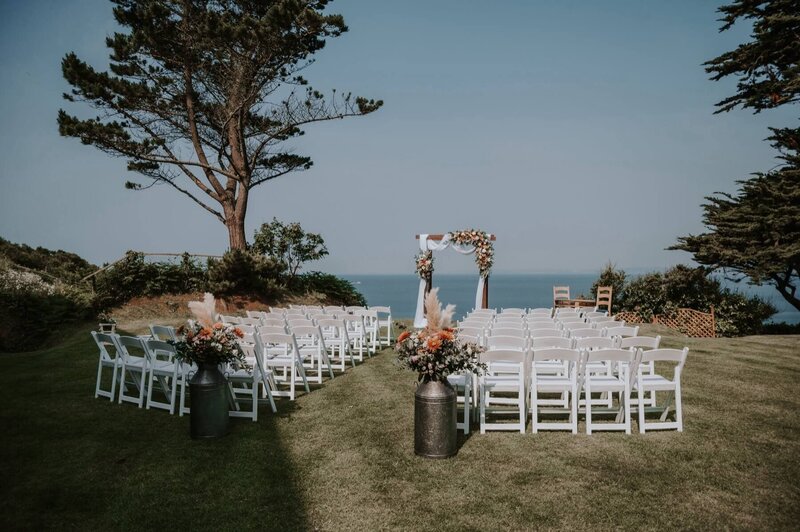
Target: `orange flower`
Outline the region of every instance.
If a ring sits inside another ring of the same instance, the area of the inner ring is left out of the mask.
[[[436,351],[441,348],[442,343],[441,339],[437,336],[433,336],[428,338],[426,342],[426,348],[430,351]]]
[[[223,328],[224,327],[223,323],[219,322],[215,322],[213,326],[214,329],[219,330]]]
[[[397,340],[398,342],[402,342],[407,339],[411,335],[409,331],[405,331],[398,336]]]
[[[442,330],[439,334],[440,339],[445,340],[451,341],[451,342],[455,340],[455,337],[453,333],[447,330]]]
[[[242,338],[243,338],[244,335],[241,329],[237,327],[236,326],[233,330],[234,334],[239,337]]]

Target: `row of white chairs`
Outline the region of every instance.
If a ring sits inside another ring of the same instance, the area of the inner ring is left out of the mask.
[[[243,324],[238,325],[245,337],[238,343],[250,368],[230,366],[220,368],[228,378],[231,403],[231,417],[248,417],[257,422],[258,405],[266,401],[276,413],[274,396],[295,399],[298,385],[310,393],[309,382],[322,383],[324,377],[334,378],[334,369],[344,373],[347,363],[355,367],[356,360],[363,361],[363,353],[356,355],[349,335],[346,319],[332,319],[287,323],[279,327],[261,327]],[[190,410],[186,405],[186,383],[198,368],[177,361],[174,346],[167,342],[177,340],[176,331],[171,327],[151,325],[151,335],[135,337],[92,332],[99,349],[99,357],[95,397],[107,397],[112,401],[136,403],[140,408],[163,408],[182,416]],[[104,369],[111,369],[111,387],[102,386]],[[154,391],[163,393],[165,400],[160,401],[152,395]],[[249,410],[242,410],[242,401],[249,402]]]
[[[375,330],[376,342],[378,346],[388,346],[392,344],[394,338],[391,308],[387,306],[375,306],[371,307],[353,306],[342,307],[336,306],[324,306],[290,305],[289,308],[271,307],[269,311],[258,311],[248,310],[245,317],[228,315],[219,315],[218,319],[227,323],[256,325],[260,322],[264,325],[280,320],[288,321],[299,318],[311,318],[318,317],[324,319],[332,317],[353,316],[364,316],[369,328]],[[385,330],[385,334],[380,333]]]
[[[533,433],[543,430],[568,430],[577,434],[579,410],[585,414],[587,435],[600,430],[622,430],[630,435],[632,411],[638,412],[639,431],[667,429],[683,430],[680,376],[689,350],[631,347],[579,348],[575,347],[549,347],[535,348],[529,352],[510,350],[489,350],[480,354],[480,359],[490,369],[478,378],[478,401],[481,433],[491,430],[517,430],[524,434],[529,415]],[[653,371],[655,362],[672,362],[676,365],[671,379]],[[487,421],[487,414],[515,415],[515,422]],[[669,395],[662,405],[655,405],[655,393],[667,391]],[[545,418],[554,415],[566,416],[566,421],[546,422]],[[659,413],[659,421],[648,422],[645,415],[654,412]],[[598,415],[611,415],[613,422],[597,422]],[[666,421],[674,399],[675,421]],[[635,391],[637,403],[634,408],[631,396]],[[615,394],[618,399],[615,406],[613,402]],[[470,399],[465,392],[465,403]],[[595,394],[605,395],[596,399]]]

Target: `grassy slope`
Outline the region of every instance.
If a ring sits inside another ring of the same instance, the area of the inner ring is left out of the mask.
[[[264,410],[258,423],[234,419],[230,436],[216,442],[193,442],[188,437],[188,419],[93,398],[96,351],[84,329],[55,349],[0,357],[0,400],[3,431],[0,494],[0,529],[64,528],[321,529],[430,529],[461,530],[547,528],[794,528],[800,515],[800,399],[796,391],[800,374],[800,337],[756,337],[710,340],[665,339],[672,347],[687,342],[692,350],[684,375],[685,432],[592,435],[495,433],[468,436],[455,459],[440,461],[421,460],[413,456],[413,375],[394,368],[389,350],[291,403],[282,400],[278,416]]]

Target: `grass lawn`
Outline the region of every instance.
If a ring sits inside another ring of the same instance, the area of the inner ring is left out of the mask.
[[[55,528],[118,529],[481,530],[551,528],[797,529],[800,509],[800,336],[766,336],[735,339],[687,339],[667,336],[663,345],[691,347],[684,375],[685,431],[640,434],[493,433],[462,438],[458,456],[441,462],[421,459],[413,455],[413,374],[396,369],[389,349],[293,402],[279,400],[279,415],[262,408],[259,421],[231,420],[231,434],[218,442],[190,441],[188,419],[93,398],[97,353],[86,328],[67,337],[62,345],[34,353],[0,355],[0,413],[2,421],[0,476],[0,526],[3,530]]]

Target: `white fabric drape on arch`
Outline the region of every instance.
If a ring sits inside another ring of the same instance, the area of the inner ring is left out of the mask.
[[[428,234],[419,234],[419,246],[421,251],[440,251],[450,247],[459,253],[467,255],[475,252],[475,246],[457,244],[451,241],[451,237],[449,233],[444,235],[442,239],[438,241],[430,239]],[[414,327],[419,328],[424,327],[427,322],[424,313],[425,279],[420,278],[417,303],[414,321]],[[482,300],[482,296],[485,283],[485,278],[479,275],[479,279],[476,293],[474,309],[481,308]]]

